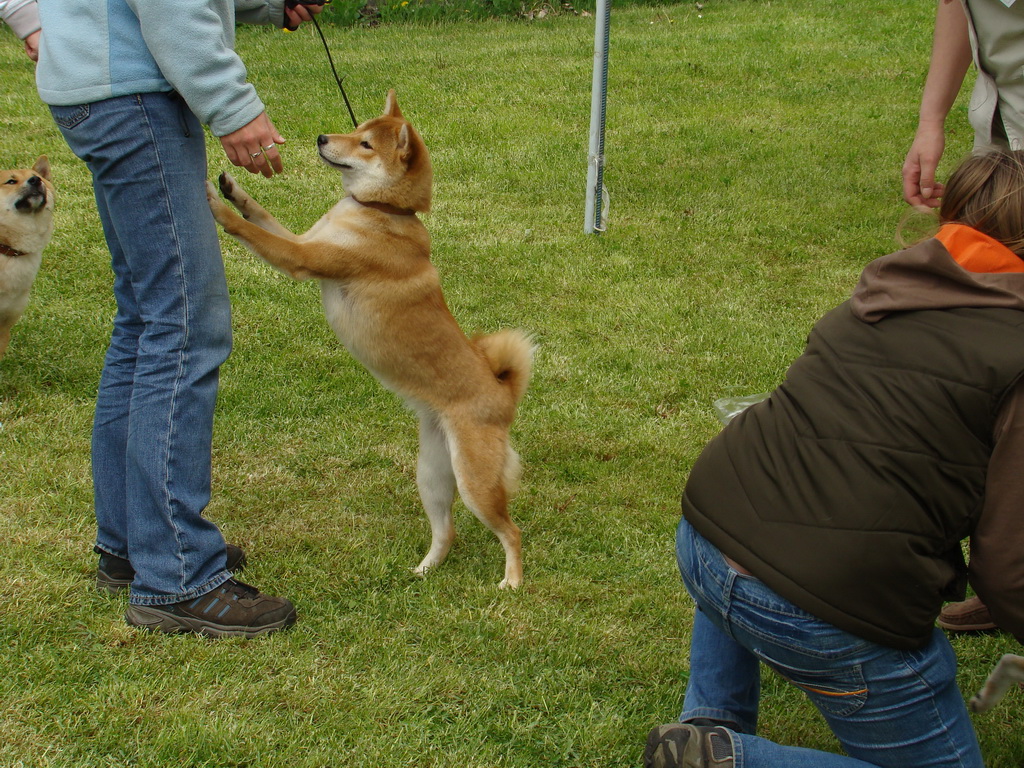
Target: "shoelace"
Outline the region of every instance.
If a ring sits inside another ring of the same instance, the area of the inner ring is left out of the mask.
[[[230,594],[233,599],[252,599],[257,597],[260,593],[258,589],[241,581],[232,579],[224,583],[221,589],[221,594]]]

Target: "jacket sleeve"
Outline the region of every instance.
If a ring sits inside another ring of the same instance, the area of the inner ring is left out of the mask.
[[[11,28],[20,39],[24,39],[33,33],[40,30],[40,26],[37,6],[35,0],[0,0],[0,16]]]
[[[1020,381],[1001,408],[996,424],[995,445],[988,468],[984,506],[979,522],[970,542],[970,578],[977,594],[989,609],[996,623],[1024,645],[1024,381]]]
[[[217,136],[223,136],[241,128],[260,115],[265,109],[254,88],[247,80],[247,69],[233,48],[233,19],[228,20],[228,27],[212,3],[201,0],[126,0],[138,19],[144,40],[165,79],[184,99],[195,114]],[[270,22],[270,7],[267,2],[242,2],[236,4],[244,7],[252,19],[263,18]],[[283,8],[283,0],[278,0],[279,7]]]
[[[246,24],[271,25],[281,28],[284,26],[284,9],[286,0],[234,0],[237,22]]]

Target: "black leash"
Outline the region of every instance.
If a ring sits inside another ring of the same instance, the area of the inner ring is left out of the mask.
[[[337,73],[329,47],[315,14],[311,16],[313,24],[316,29],[323,44],[332,73],[336,81],[354,127],[358,127],[358,123],[348,97],[343,86],[342,78]],[[287,0],[287,6],[293,8],[299,5],[306,5],[323,6],[331,0]]]

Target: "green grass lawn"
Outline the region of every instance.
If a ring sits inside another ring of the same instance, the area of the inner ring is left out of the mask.
[[[636,766],[648,728],[677,716],[685,683],[691,606],[680,585],[672,548],[679,493],[693,459],[719,428],[711,404],[718,396],[765,391],[778,383],[816,317],[846,297],[867,261],[896,249],[894,233],[904,212],[898,172],[913,133],[930,46],[934,0],[705,0],[702,11],[692,4],[613,10],[605,178],[612,202],[607,234],[583,235],[593,18],[565,14],[544,20],[325,29],[359,119],[375,116],[391,86],[433,153],[436,207],[425,219],[450,307],[467,332],[522,326],[539,341],[533,381],[512,434],[526,469],[512,514],[524,532],[525,585],[516,593],[499,591],[501,546],[459,503],[455,514],[460,536],[446,564],[424,580],[411,575],[430,539],[415,490],[416,420],[343,350],[325,324],[315,284],[292,282],[223,238],[233,305],[235,351],[224,368],[215,437],[213,520],[250,555],[245,580],[297,603],[300,622],[288,632],[250,642],[150,635],[124,625],[125,599],[99,595],[95,589],[88,436],[94,396],[114,308],[108,260],[84,166],[70,154],[34,91],[31,66],[10,34],[0,44],[1,167],[29,165],[39,153],[49,154],[59,192],[57,231],[0,374],[0,766],[286,766]],[[342,194],[339,176],[316,161],[315,136],[350,127],[315,31],[240,30],[237,47],[287,144],[285,174],[272,180],[236,174],[251,193],[294,229],[305,229]],[[785,743],[835,750],[835,740],[800,694],[766,674],[762,734]],[[975,719],[991,767],[1024,764],[1024,698],[1016,691],[993,713]],[[1019,647],[1009,636],[957,638],[963,691],[974,691],[999,655]],[[971,135],[962,98],[951,117],[946,169],[969,150]],[[209,140],[211,176],[228,167],[217,140]]]

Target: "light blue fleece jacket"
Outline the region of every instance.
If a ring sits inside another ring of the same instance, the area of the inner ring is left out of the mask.
[[[49,105],[68,106],[90,103],[114,97],[140,93],[177,91],[196,115],[217,136],[223,136],[245,126],[265,110],[253,86],[246,82],[246,67],[233,49],[236,22],[283,26],[285,0],[38,0],[42,32],[36,78],[40,98]]]

